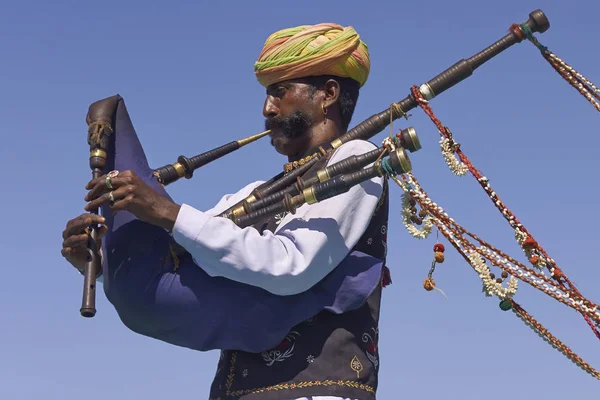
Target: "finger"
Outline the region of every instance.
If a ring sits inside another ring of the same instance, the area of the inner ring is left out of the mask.
[[[85,233],[81,234],[79,234],[70,236],[63,241],[62,246],[64,248],[86,247],[88,243],[89,239],[89,235]]]
[[[78,260],[80,260],[86,255],[87,251],[86,249],[75,249],[68,248],[60,250],[62,255],[66,260],[72,264],[72,266],[79,270],[79,268],[73,263]]]
[[[77,257],[85,254],[88,252],[87,248],[74,248],[69,247],[65,248],[61,248],[61,254],[64,258],[69,259],[77,258]]]
[[[62,248],[61,251],[61,255],[66,258],[70,257],[73,250],[72,248],[68,247],[66,248]]]
[[[105,217],[95,214],[90,213],[88,214],[86,213],[71,221],[63,233],[63,238],[66,238],[74,234],[82,233],[86,231],[86,228],[94,224],[101,224],[105,222]]]
[[[110,207],[111,211],[111,215],[115,216],[114,215],[121,211],[128,210],[133,200],[134,196],[130,194],[125,197],[117,201],[113,204]]]
[[[61,249],[61,254],[66,260],[70,262],[72,260],[77,257],[77,252],[75,249],[71,248],[65,248]]]
[[[96,183],[84,198],[85,201],[89,201],[94,200],[98,198],[105,193],[116,190],[121,187],[125,186],[132,183],[132,178],[128,176],[123,176],[119,175],[119,176],[111,179],[111,183],[112,189],[109,189],[107,185],[105,180],[100,181]]]
[[[135,176],[134,172],[130,170],[119,172],[115,170],[101,176],[93,179],[86,184],[85,189],[90,190],[99,183],[106,182],[106,178],[109,174],[113,174],[111,181],[111,185],[115,178],[119,177],[120,178],[131,178]]]
[[[93,200],[97,198],[101,195],[109,190],[104,179],[99,181],[95,182],[92,184],[91,189],[84,198],[85,201],[88,201]],[[111,180],[111,184],[114,184],[113,180]],[[87,186],[86,189],[88,188]]]
[[[86,228],[94,224],[102,224],[106,221],[105,217],[95,214],[83,214],[78,217],[68,222],[66,228],[63,232],[63,239],[75,234],[83,233]]]
[[[94,178],[87,183],[85,187],[85,189],[89,190],[90,189],[97,185],[98,183],[105,182],[107,174],[105,174],[97,178]]]
[[[84,209],[87,211],[90,211],[97,208],[100,208],[102,205],[110,203],[110,192],[103,194],[99,197],[89,202]],[[116,203],[121,200],[129,193],[134,189],[129,186],[122,186],[117,189],[112,191],[113,197]]]

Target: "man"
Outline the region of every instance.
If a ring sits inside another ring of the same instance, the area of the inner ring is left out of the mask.
[[[252,183],[234,194],[225,196],[210,210],[203,212],[184,204],[180,205],[161,195],[131,171],[123,171],[111,180],[111,188],[107,188],[106,175],[87,184],[86,211],[108,204],[114,213],[128,211],[140,220],[171,232],[175,241],[186,249],[199,267],[212,277],[220,277],[263,289],[283,299],[306,292],[320,283],[336,270],[351,251],[359,251],[385,261],[388,206],[387,184],[383,178],[375,178],[354,187],[347,192],[319,203],[300,207],[294,215],[272,216],[245,230],[217,215],[248,196],[261,182]],[[355,108],[360,88],[367,81],[370,65],[367,47],[352,27],[344,28],[336,24],[320,24],[313,26],[301,26],[276,32],[267,39],[255,67],[257,79],[267,89],[263,110],[266,128],[271,130],[271,142],[277,152],[289,158],[283,169],[289,172],[313,157],[330,149],[329,143],[347,131]],[[375,399],[379,366],[378,337],[379,306],[383,279],[382,275],[379,283],[364,301],[351,311],[340,314],[322,311],[292,328],[277,347],[258,353],[223,349],[211,390],[210,399]],[[64,235],[62,253],[71,264],[81,270],[87,256],[85,228],[92,223],[105,224],[105,218],[84,214],[68,222]],[[367,141],[351,141],[337,148],[330,157],[323,157],[304,176],[314,175],[317,170],[353,155],[366,153],[376,147]],[[102,234],[108,230],[102,225]]]

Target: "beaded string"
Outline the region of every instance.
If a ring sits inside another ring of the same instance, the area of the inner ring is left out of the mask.
[[[394,179],[404,191],[419,203],[427,211],[438,229],[465,259],[480,275],[484,281],[484,290],[488,296],[495,295],[501,299],[500,307],[505,311],[512,310],[519,319],[532,329],[545,341],[560,352],[583,370],[595,378],[600,379],[600,373],[593,368],[567,346],[551,334],[547,329],[524,310],[512,297],[516,291],[516,284],[509,282],[509,289],[501,288],[500,283],[496,281],[498,287],[490,289],[485,287],[485,281],[481,270],[476,269],[474,252],[478,253],[487,259],[494,265],[504,270],[503,279],[509,274],[515,276],[537,288],[542,290],[562,303],[583,312],[591,313],[596,321],[600,321],[600,314],[599,307],[586,300],[576,300],[567,294],[559,294],[561,289],[556,286],[544,276],[534,271],[524,273],[508,263],[504,254],[495,249],[478,249],[461,235],[461,231],[468,232],[447,215],[442,208],[432,201],[421,187],[412,173],[408,174],[401,176],[402,181],[396,178]],[[505,259],[500,261],[493,259],[491,252],[499,252]],[[543,283],[530,279],[531,275],[536,275]],[[511,259],[511,261],[525,269],[528,268]],[[488,279],[493,279],[493,275],[489,274]],[[489,273],[487,267],[483,273]],[[570,299],[570,304],[566,299]]]
[[[508,207],[501,201],[496,193],[489,184],[489,180],[478,170],[474,166],[465,154],[460,150],[460,145],[454,144],[452,148],[462,162],[476,179],[501,213],[515,231],[519,243],[526,252],[530,252],[533,246],[543,259],[543,264],[549,271],[558,284],[564,287],[566,282],[568,286],[567,293],[583,298],[577,289],[555,262],[539,244],[521,223]],[[413,96],[423,110],[437,127],[440,134],[453,143],[455,142],[449,129],[443,125],[433,112],[427,101],[417,87],[413,86],[411,89]],[[588,315],[584,314],[582,315],[598,339],[600,339],[600,332],[595,324],[590,320]]]
[[[511,29],[521,40],[526,39],[539,49],[541,54],[560,75],[581,94],[600,112],[600,90],[590,81],[554,54],[545,46],[540,43],[526,24],[512,24]]]
[[[434,224],[447,239],[480,276],[486,296],[495,296],[501,299],[500,308],[505,311],[512,310],[516,316],[552,346],[589,374],[600,380],[600,374],[565,345],[523,309],[512,297],[517,291],[517,279],[525,282],[567,306],[580,312],[596,336],[600,339],[600,307],[582,296],[577,289],[511,211],[504,204],[489,184],[489,180],[473,165],[454,140],[451,131],[437,118],[417,87],[413,85],[411,89],[414,99],[436,126],[441,136],[441,148],[447,164],[454,173],[460,176],[470,172],[476,179],[515,232],[515,237],[533,266],[540,269],[540,273],[529,268],[468,231],[457,223],[440,207],[429,198],[421,187],[412,173],[401,175],[399,180],[386,163],[382,167],[388,176],[396,182],[405,193],[403,197],[403,221],[410,234],[419,239],[428,237]],[[422,207],[420,216],[426,216],[417,223],[413,218],[412,222],[419,225],[425,221],[427,225],[420,230],[410,223],[409,215],[414,214],[416,202]],[[433,267],[423,285],[428,291],[436,287],[432,277]],[[502,270],[502,278],[496,278],[489,270],[485,261]],[[504,288],[501,284],[510,276],[508,287]],[[550,273],[550,278],[543,274],[544,266]],[[479,243],[478,247],[464,236],[469,237]],[[459,158],[454,158],[454,152]]]
[[[421,187],[413,174],[409,173],[401,177],[411,188],[408,193],[426,210],[436,226],[450,240],[459,243],[461,247],[477,253],[486,259],[493,265],[549,295],[558,301],[576,310],[587,314],[596,321],[600,322],[600,306],[595,304],[588,300],[569,292],[562,287],[557,286],[554,282],[542,274],[529,268],[468,231],[457,223],[438,205],[432,201]],[[482,246],[477,247],[462,236],[470,236]],[[455,238],[451,240],[448,236]],[[463,251],[459,250],[463,255]]]
[[[561,341],[550,333],[544,326],[537,321],[518,304],[513,301],[513,311],[518,318],[528,326],[545,341],[551,346],[559,351],[579,367],[586,372],[597,379],[600,379],[600,373],[583,360]]]

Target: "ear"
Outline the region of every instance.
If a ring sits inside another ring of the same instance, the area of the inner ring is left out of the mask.
[[[333,79],[329,79],[324,86],[324,97],[323,99],[324,103],[323,105],[328,108],[339,100],[340,92],[340,87],[339,82]]]

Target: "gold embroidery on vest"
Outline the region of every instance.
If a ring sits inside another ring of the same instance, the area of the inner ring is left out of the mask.
[[[305,382],[279,384],[260,388],[247,389],[231,391],[231,387],[235,377],[235,368],[237,352],[232,352],[230,371],[227,380],[225,397],[232,397],[269,391],[287,390],[299,388],[322,386],[345,386],[366,391],[375,395],[375,391],[373,387],[358,382],[346,380],[346,381],[337,380],[313,381],[303,381]],[[362,365],[355,355],[355,357],[360,365],[360,370],[362,370]]]
[[[255,389],[239,390],[226,393],[227,396],[238,396],[242,395],[260,393],[269,391],[286,390],[301,388],[321,386],[345,386],[366,391],[375,395],[375,391],[371,386],[352,381],[342,381],[326,380],[324,381],[310,381],[286,384],[281,384]]]
[[[233,382],[235,375],[235,366],[237,354],[237,352],[233,352],[231,358],[231,363],[229,372],[226,383],[226,392],[229,392],[233,383]]]
[[[355,355],[351,361],[350,365],[351,369],[357,373],[357,378],[360,378],[360,373],[363,369],[363,366],[359,359],[358,359],[356,355]]]

